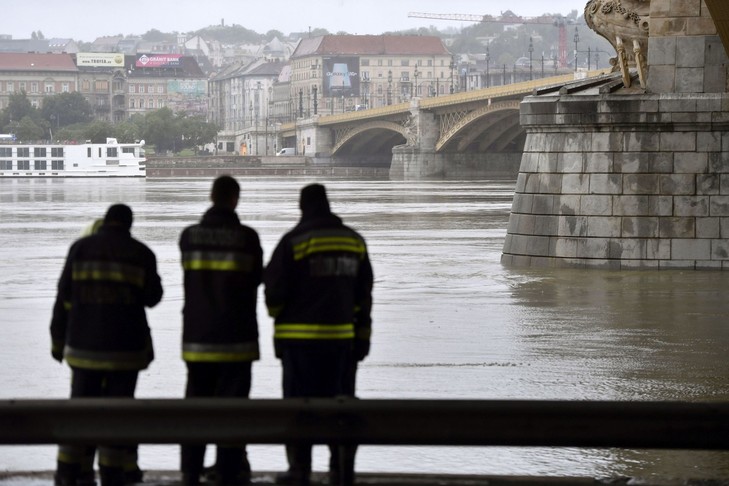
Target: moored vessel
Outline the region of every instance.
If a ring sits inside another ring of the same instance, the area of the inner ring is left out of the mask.
[[[146,177],[146,160],[144,150],[144,141],[132,143],[119,143],[116,138],[107,138],[105,143],[18,143],[14,141],[0,141],[0,178],[37,177]]]

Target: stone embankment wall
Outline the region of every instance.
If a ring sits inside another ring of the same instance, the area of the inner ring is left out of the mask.
[[[502,177],[507,178],[516,178],[519,168],[521,153],[501,153],[493,154],[471,153],[437,153],[406,146],[393,148],[393,157],[390,172],[390,178],[394,180],[414,180],[434,178],[451,179],[468,179]]]
[[[202,177],[214,177],[224,174],[236,176],[303,176],[366,177],[387,178],[390,168],[357,166],[340,166],[324,163],[320,163],[310,158],[302,156],[288,156],[284,157],[266,156],[201,156],[179,157],[153,157],[147,158],[146,169],[146,177],[151,178]]]
[[[534,97],[523,104],[521,121],[528,132],[501,262],[516,265],[576,267],[633,268],[729,268],[729,94],[677,94]]]

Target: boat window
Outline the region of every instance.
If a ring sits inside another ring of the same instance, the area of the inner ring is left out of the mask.
[[[51,150],[51,156],[54,157],[63,157],[64,155],[64,151],[63,147],[52,147]]]
[[[35,160],[34,163],[34,170],[46,170],[47,168],[47,162],[44,160]]]
[[[12,170],[12,162],[11,160],[3,161],[5,160],[0,160],[0,170]]]
[[[12,157],[12,148],[10,147],[0,147],[0,157]]]
[[[33,151],[34,155],[34,157],[39,158],[46,157],[46,148],[44,147],[34,147]]]
[[[52,163],[52,170],[64,170],[64,161],[62,160],[53,160]]]
[[[20,157],[30,157],[30,151],[29,147],[18,147],[17,152],[17,156]]]
[[[118,151],[117,147],[107,147],[107,157],[118,157]]]
[[[28,160],[18,160],[18,165],[17,169],[20,170],[30,170],[30,161]]]

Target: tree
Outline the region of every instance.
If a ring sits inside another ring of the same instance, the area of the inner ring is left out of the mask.
[[[186,117],[179,121],[182,129],[182,137],[185,148],[193,148],[197,155],[199,147],[214,141],[219,130],[219,126],[207,122],[202,116],[194,116],[190,117]]]
[[[18,140],[27,141],[35,141],[40,140],[43,138],[45,131],[42,127],[35,123],[33,119],[29,116],[24,116],[17,125],[14,133],[15,133]]]
[[[160,153],[168,151],[176,151],[180,148],[182,135],[179,126],[178,121],[171,109],[165,107],[149,113],[145,117],[145,127],[143,135],[146,142],[155,146],[156,152]]]
[[[89,123],[93,118],[93,108],[81,93],[77,92],[63,93],[45,98],[41,110],[42,117],[50,123],[52,127],[60,127],[78,123]]]
[[[106,143],[106,138],[112,136],[114,128],[109,122],[103,121],[96,121],[86,126],[86,127],[83,131],[84,140],[89,140],[93,143]]]

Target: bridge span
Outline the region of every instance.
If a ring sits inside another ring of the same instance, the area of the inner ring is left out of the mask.
[[[574,73],[442,96],[412,99],[408,102],[376,108],[337,114],[319,114],[282,125],[279,131],[283,146],[296,147],[298,153],[313,158],[314,162],[329,162],[339,165],[390,166],[390,177],[394,179],[414,179],[430,177],[460,177],[477,173],[516,176],[527,134],[520,124],[520,104],[523,99],[539,90],[572,82],[578,77],[595,77],[607,73],[603,70],[586,73]]]

